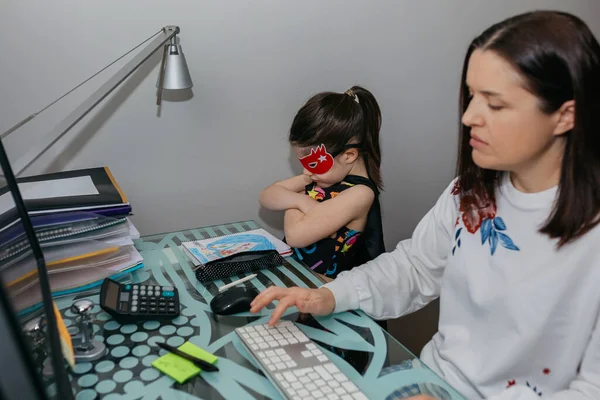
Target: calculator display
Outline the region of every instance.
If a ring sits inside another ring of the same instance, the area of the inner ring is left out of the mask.
[[[115,283],[111,282],[110,282],[107,289],[105,301],[105,304],[110,307],[114,309],[118,308],[117,307],[119,295],[119,285]]]

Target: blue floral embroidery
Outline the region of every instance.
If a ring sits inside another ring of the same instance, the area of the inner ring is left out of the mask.
[[[482,246],[486,241],[489,243],[491,255],[494,255],[499,244],[506,249],[514,251],[520,251],[519,248],[507,234],[503,232],[507,229],[505,224],[501,217],[496,217],[492,218],[487,218],[483,219],[480,229],[481,239]],[[456,231],[455,236],[455,244],[452,250],[452,254],[454,255],[457,248],[460,248],[461,244],[460,236],[463,230],[463,227],[459,227]]]

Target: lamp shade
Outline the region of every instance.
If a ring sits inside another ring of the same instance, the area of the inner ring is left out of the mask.
[[[193,87],[192,79],[190,75],[185,57],[179,44],[167,44],[167,51],[163,85],[163,89],[170,90],[175,90],[188,89]],[[160,78],[157,82],[157,87],[159,86]]]

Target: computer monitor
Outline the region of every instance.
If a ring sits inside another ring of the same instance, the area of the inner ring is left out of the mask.
[[[0,352],[2,359],[0,366],[0,398],[9,399],[72,399],[73,395],[63,357],[44,255],[20,191],[3,144],[0,139],[0,164],[4,175],[0,179],[0,216],[8,216],[7,221],[0,229]]]

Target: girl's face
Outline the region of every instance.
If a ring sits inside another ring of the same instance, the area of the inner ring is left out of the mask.
[[[311,147],[301,147],[293,146],[296,155],[304,167],[303,174],[307,176],[320,187],[325,188],[341,181],[349,174],[352,169],[354,162],[358,157],[358,151],[355,149],[349,149],[333,158],[327,151],[324,145]]]
[[[574,118],[574,102],[567,102],[558,110],[551,114],[544,114],[540,108],[540,100],[524,88],[523,80],[520,75],[509,63],[492,51],[483,51],[478,49],[473,52],[469,60],[466,83],[469,89],[471,97],[468,107],[462,117],[463,124],[470,127],[473,162],[481,168],[522,173],[526,173],[533,169],[548,168],[559,168],[564,150],[564,133],[573,128]]]

